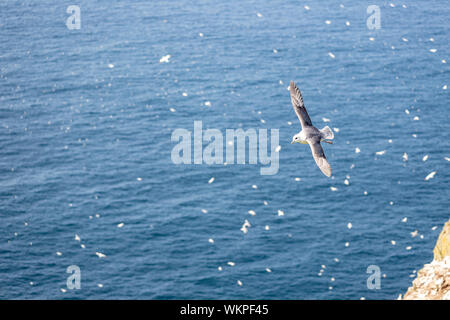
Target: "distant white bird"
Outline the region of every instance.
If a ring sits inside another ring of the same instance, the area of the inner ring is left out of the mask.
[[[290,92],[292,105],[300,121],[302,128],[300,132],[293,136],[293,139],[291,143],[309,144],[316,163],[324,175],[331,177],[331,168],[327,160],[321,145],[321,141],[332,144],[332,141],[327,141],[324,139],[334,139],[334,132],[327,126],[320,130],[314,127],[310,118],[304,105],[302,96],[300,91],[294,82],[290,81]]]
[[[106,255],[100,252],[95,252],[96,255],[100,258],[106,258]]]
[[[162,57],[159,61],[161,63],[169,63],[169,59],[171,58],[171,55],[166,55]]]
[[[251,225],[247,219],[246,219],[240,230],[245,234],[248,233],[248,229],[246,228],[251,227]]]
[[[436,171],[432,172],[426,176],[425,181],[427,181],[433,178],[434,178],[434,177],[436,173]]]
[[[403,155],[403,161],[406,161],[404,162],[408,161],[408,154],[405,152]]]

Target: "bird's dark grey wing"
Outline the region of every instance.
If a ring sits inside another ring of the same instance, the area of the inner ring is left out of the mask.
[[[315,138],[311,139],[307,139],[307,141],[311,149],[313,157],[314,157],[316,163],[322,172],[322,173],[328,177],[332,176],[331,175],[331,168],[329,163],[327,160],[322,147],[320,143],[320,138]]]
[[[296,85],[292,80],[290,83],[290,91],[291,101],[294,109],[301,123],[302,127],[308,126],[312,126],[312,122],[310,118],[304,105],[302,96],[300,91]]]

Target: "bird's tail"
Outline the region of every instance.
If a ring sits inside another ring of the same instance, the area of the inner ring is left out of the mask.
[[[321,138],[324,139],[330,139],[328,140],[334,139],[334,134],[332,130],[327,126],[324,127],[324,128],[320,130],[321,134]]]

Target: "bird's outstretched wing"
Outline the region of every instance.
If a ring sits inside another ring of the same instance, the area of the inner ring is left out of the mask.
[[[304,105],[302,96],[300,91],[296,85],[292,80],[290,83],[290,91],[291,101],[294,109],[301,123],[302,127],[308,126],[312,126],[312,122],[310,118]]]
[[[320,143],[320,138],[315,138],[313,139],[308,139],[307,141],[311,149],[312,153],[313,156],[318,167],[319,167],[323,174],[330,178],[331,174],[331,168],[329,163],[327,160],[322,147]]]

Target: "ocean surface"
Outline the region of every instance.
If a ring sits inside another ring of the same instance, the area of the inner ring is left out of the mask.
[[[80,1],[76,3],[48,1],[3,1],[0,10],[0,299],[395,299],[406,291],[420,268],[432,260],[432,251],[441,228],[450,217],[449,166],[450,149],[449,132],[449,29],[450,7],[446,1],[252,1]],[[194,121],[202,121],[203,128],[217,129],[224,134],[227,129],[279,129],[279,172],[274,175],[260,175],[261,164],[175,164],[172,160],[172,132],[179,127],[193,132]],[[297,82],[314,125],[334,128],[334,145],[323,144],[334,176],[326,178],[314,163],[309,146],[289,143],[300,128],[287,88],[291,79]],[[66,8],[71,4],[80,6],[81,29],[68,29]],[[380,7],[381,29],[369,29],[367,7],[374,4]],[[68,266],[79,266],[81,289],[67,288]],[[367,284],[371,264],[380,268],[380,288],[371,289]],[[246,234],[241,229],[246,219],[250,225]]]

